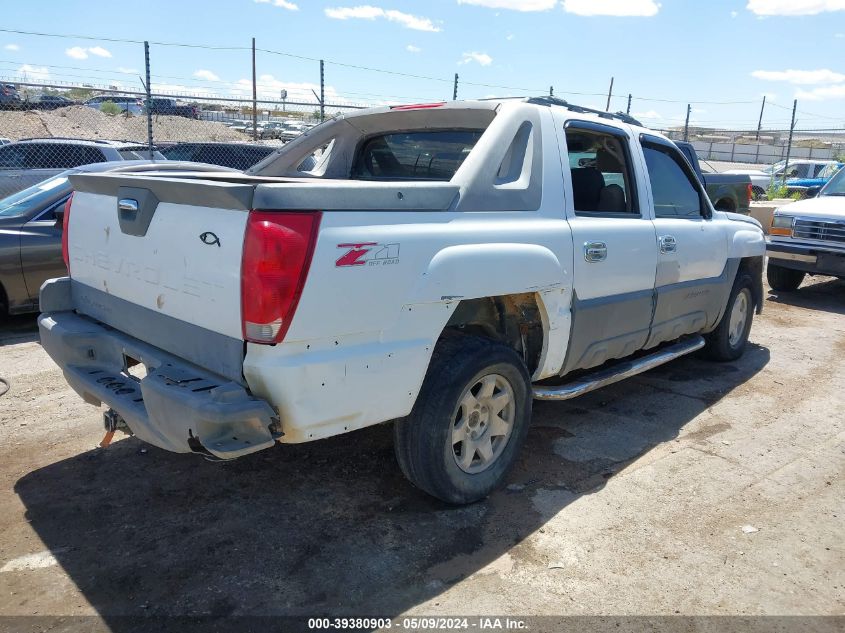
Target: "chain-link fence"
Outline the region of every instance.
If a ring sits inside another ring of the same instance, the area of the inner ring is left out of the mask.
[[[20,82],[16,86],[20,101],[0,112],[0,199],[70,168],[92,163],[153,158],[206,163],[241,170],[247,169],[284,144],[319,122],[321,118],[362,107],[348,104],[324,104],[322,110],[319,103],[256,100],[254,109],[252,100],[211,98],[184,95],[146,94],[85,86],[70,87]]]
[[[254,39],[250,46],[217,45],[208,43],[156,42],[109,37],[106,42],[92,36],[39,33],[26,33],[31,37],[71,40],[78,45],[66,50],[67,57],[92,60],[96,57],[123,61],[128,66],[84,65],[56,59],[27,59],[27,63],[0,60],[0,145],[0,194],[1,198],[67,169],[86,163],[150,158],[193,161],[246,170],[274,150],[325,118],[361,107],[442,101],[447,99],[556,95],[589,108],[625,112],[676,139],[689,138],[702,159],[754,164],[772,163],[784,159],[841,160],[845,154],[843,119],[775,103],[755,100],[693,101],[614,92],[613,78],[608,90],[578,86],[515,87],[482,82],[460,61],[461,76],[451,68],[419,74],[358,65],[347,59],[328,60],[258,47]],[[179,67],[197,69],[192,72],[174,70],[166,60],[178,52]]]

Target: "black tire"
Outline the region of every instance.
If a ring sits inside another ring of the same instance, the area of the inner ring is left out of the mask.
[[[394,448],[401,470],[412,483],[432,496],[451,504],[466,504],[485,498],[502,483],[524,441],[531,418],[532,398],[530,378],[522,358],[509,347],[486,338],[466,335],[448,335],[438,342],[421,389],[411,414],[394,424]],[[513,418],[508,436],[493,433],[493,421],[483,406],[468,417],[461,405],[467,392],[478,398],[478,404],[491,402],[496,389],[500,389],[497,396],[508,395],[508,402],[500,419]],[[490,446],[495,447],[486,466],[482,455],[474,449],[472,443],[453,442],[454,434],[472,427],[472,433],[479,432],[478,440],[491,439]],[[494,388],[487,400],[480,396],[482,390],[472,391],[488,376],[494,376]],[[468,467],[457,464],[469,452],[464,447],[471,447]],[[469,472],[464,468],[483,469],[477,472]],[[456,455],[456,445],[461,454]]]
[[[789,292],[797,290],[804,279],[806,273],[802,271],[787,268],[773,264],[769,261],[767,268],[767,279],[770,286],[773,290],[784,292]]]
[[[767,199],[767,195],[766,191],[762,188],[758,186],[752,186],[752,199],[756,201],[765,200]]]
[[[703,355],[711,360],[722,362],[733,361],[741,357],[745,350],[753,320],[754,310],[754,303],[753,278],[741,270],[738,274],[728,299],[726,309],[716,329],[705,336],[705,346],[702,351]],[[744,323],[740,330],[737,322],[732,323],[732,318],[735,310],[741,310],[741,304],[744,300]],[[739,299],[741,294],[744,299]],[[737,328],[732,327],[736,323]]]

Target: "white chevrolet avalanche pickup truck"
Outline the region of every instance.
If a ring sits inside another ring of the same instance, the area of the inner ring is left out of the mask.
[[[452,504],[482,499],[501,483],[528,432],[533,398],[553,400],[574,397],[699,349],[715,360],[734,360],[744,352],[754,312],[762,307],[763,231],[753,218],[715,211],[686,159],[672,142],[625,117],[580,108],[548,97],[385,107],[336,118],[308,131],[245,174],[85,175],[72,177],[75,193],[65,215],[64,245],[70,276],[46,282],[41,292],[40,340],[74,389],[91,405],[107,404],[106,430],[122,430],[163,449],[228,460],[281,443],[307,442],[393,421],[398,466],[417,487]]]
[[[769,231],[767,277],[770,286],[777,291],[794,291],[799,287],[806,275],[828,275],[845,279],[845,168],[843,168],[820,190],[816,197],[789,204],[774,211]]]

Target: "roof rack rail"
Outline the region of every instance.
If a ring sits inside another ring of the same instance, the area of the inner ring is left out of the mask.
[[[528,103],[551,106],[552,105],[560,106],[574,112],[593,114],[603,118],[620,120],[625,123],[642,127],[642,123],[633,117],[625,113],[621,112],[611,113],[569,103],[565,100],[550,96],[542,96],[540,97],[532,97],[527,100]]]

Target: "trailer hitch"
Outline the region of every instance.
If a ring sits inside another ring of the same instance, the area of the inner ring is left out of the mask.
[[[127,434],[131,434],[131,431],[123,418],[115,410],[110,408],[103,415],[103,422],[106,433],[103,439],[98,445],[102,448],[107,448],[111,443],[116,432],[119,430]]]

